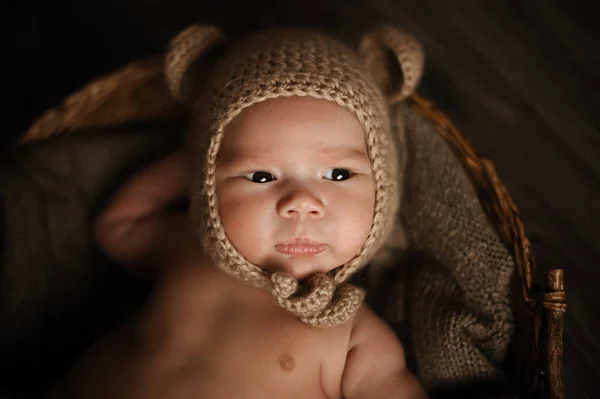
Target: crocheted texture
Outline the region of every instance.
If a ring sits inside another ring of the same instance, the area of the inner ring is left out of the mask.
[[[419,44],[411,35],[401,34],[393,27],[384,25],[363,37],[361,41],[359,51],[369,68],[373,73],[378,84],[384,91],[390,104],[405,99],[415,91],[420,81],[424,68],[424,55]],[[393,81],[399,77],[394,76],[394,68],[389,67],[390,61],[400,66],[403,83],[401,85]],[[385,58],[389,56],[393,56],[393,61]]]
[[[407,107],[399,106],[398,111],[406,126],[408,150],[410,154],[406,174],[410,189],[406,191],[401,212],[412,250],[428,256],[415,269],[409,282],[406,300],[410,315],[409,320],[420,379],[428,390],[436,389],[449,390],[472,381],[498,381],[502,376],[502,365],[508,351],[514,329],[514,319],[509,298],[511,283],[515,268],[513,260],[487,219],[468,176],[447,144],[432,124]]]
[[[212,47],[223,41],[223,34],[219,29],[213,26],[208,25],[206,26],[192,26],[178,34],[172,41],[165,60],[165,74],[168,78],[166,82],[171,93],[176,99],[184,101],[194,93],[189,93],[190,87],[186,87],[185,76],[189,69],[196,59]]]
[[[198,223],[205,248],[225,272],[257,287],[270,288],[279,305],[311,325],[327,326],[345,322],[352,317],[360,305],[364,296],[362,291],[345,283],[350,276],[369,261],[383,244],[393,228],[399,204],[398,169],[396,149],[392,138],[387,103],[373,76],[356,53],[341,43],[319,32],[301,29],[288,29],[260,32],[232,45],[229,51],[215,67],[214,72],[194,105],[194,120],[190,135],[193,153],[204,155],[192,164],[204,166],[197,173],[193,188],[191,207],[192,218]],[[332,101],[352,111],[364,128],[367,147],[375,180],[375,212],[369,235],[356,257],[327,274],[315,276],[300,291],[298,282],[292,282],[293,277],[278,275],[271,277],[268,272],[247,261],[229,241],[220,220],[216,194],[215,177],[217,158],[226,125],[245,108],[268,99],[286,96],[305,96]],[[177,52],[178,57],[167,56],[170,64],[180,62],[189,65],[198,52],[188,43],[204,43],[203,39],[194,37],[189,29],[174,39],[175,46],[170,50]],[[179,87],[176,83],[180,76],[166,76],[173,87]],[[168,64],[167,71],[181,71],[180,66]]]

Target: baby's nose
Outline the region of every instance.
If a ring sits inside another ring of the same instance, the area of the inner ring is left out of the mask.
[[[290,193],[279,201],[278,207],[278,211],[281,217],[286,218],[292,218],[294,217],[318,219],[323,217],[325,212],[324,206],[322,202],[315,194],[304,188],[299,188]]]

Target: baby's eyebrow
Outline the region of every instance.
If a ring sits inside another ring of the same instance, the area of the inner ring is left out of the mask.
[[[322,151],[323,154],[329,157],[335,158],[337,160],[348,160],[365,161],[370,163],[370,159],[366,152],[359,149],[353,148],[329,148]]]
[[[370,159],[366,152],[355,148],[344,148],[334,147],[332,148],[327,148],[319,151],[320,155],[329,159],[333,159],[337,162],[348,160],[370,163]],[[251,151],[249,155],[243,152],[229,150],[221,152],[218,156],[218,163],[223,166],[241,163],[241,162],[246,163],[270,161],[273,161],[273,159],[256,154]]]
[[[265,156],[260,156],[249,154],[239,151],[234,151],[228,150],[230,151],[223,151],[219,152],[218,157],[218,164],[234,164],[242,162],[257,161],[264,160]]]

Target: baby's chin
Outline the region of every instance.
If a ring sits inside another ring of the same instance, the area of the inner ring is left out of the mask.
[[[265,266],[261,266],[268,270],[287,273],[298,280],[303,280],[317,273],[326,273],[343,264],[345,262],[339,263],[329,257],[321,257],[318,255],[307,254],[305,255],[283,255],[277,256],[269,261],[265,262]]]

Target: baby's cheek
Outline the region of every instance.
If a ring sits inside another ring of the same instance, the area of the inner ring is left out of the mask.
[[[348,204],[349,213],[344,222],[343,230],[348,254],[354,255],[360,251],[370,232],[373,221],[374,211],[374,199],[365,194],[347,198],[353,198],[354,200]]]
[[[256,257],[255,253],[259,250],[261,241],[265,241],[261,238],[261,232],[265,230],[261,224],[262,217],[261,216],[260,204],[255,199],[238,194],[234,195],[228,195],[225,191],[219,199],[219,211],[224,230],[232,245],[245,257],[250,260]]]
[[[375,195],[364,194],[358,198],[361,200],[355,203],[355,209],[354,216],[352,219],[353,226],[349,227],[349,230],[353,236],[353,240],[358,251],[361,249],[369,234],[371,231],[371,227],[373,224],[373,219],[375,208]]]

